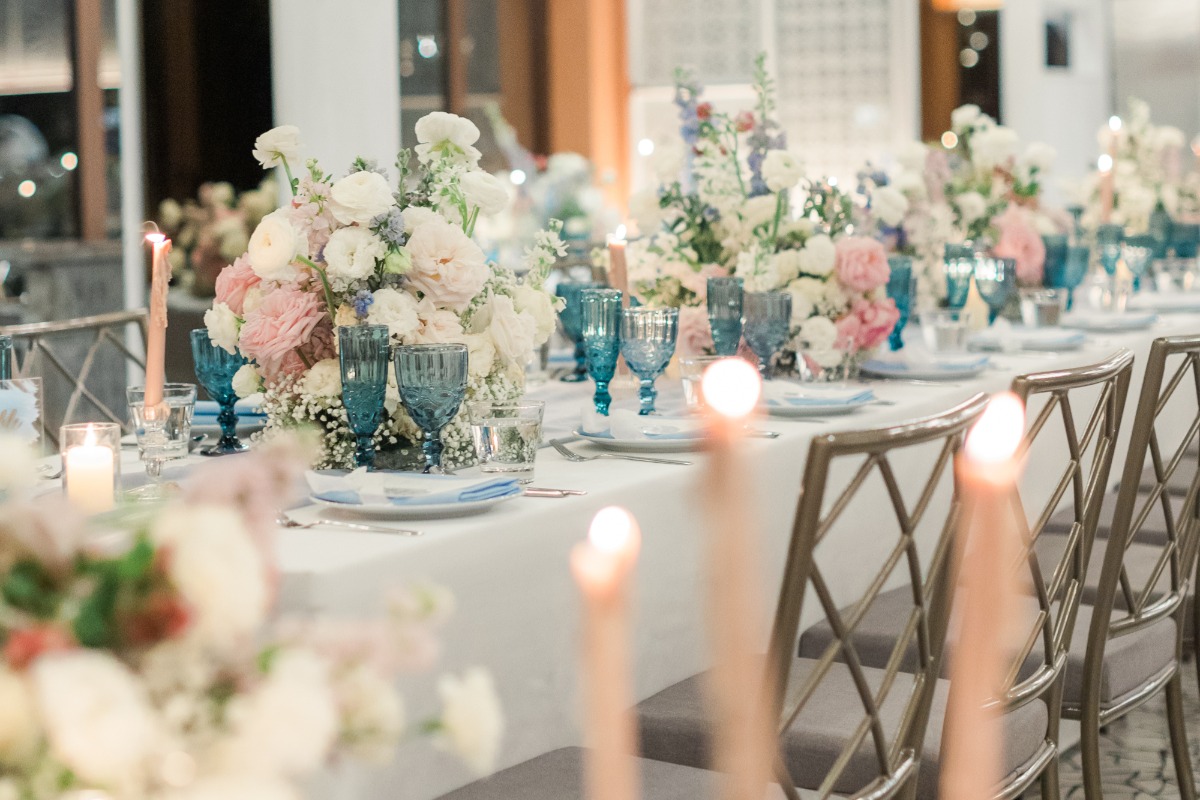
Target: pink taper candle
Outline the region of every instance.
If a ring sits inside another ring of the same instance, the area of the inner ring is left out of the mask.
[[[171,240],[161,233],[148,233],[145,238],[152,244],[153,251],[148,334],[146,346],[146,371],[144,403],[147,408],[155,407],[162,402],[165,377],[165,340],[167,324],[167,296],[171,274],[171,268],[168,256],[171,249]]]
[[[1115,199],[1115,174],[1117,165],[1119,134],[1122,124],[1121,118],[1114,115],[1109,121],[1108,151],[1099,158],[1099,167],[1101,174],[1101,222],[1107,224],[1111,221]]]
[[[940,796],[962,800],[990,800],[1001,775],[1003,743],[999,700],[1012,655],[1009,644],[1016,615],[1015,600],[1017,595],[1015,575],[1019,554],[1015,496],[1022,465],[1017,455],[1024,431],[1024,407],[1019,398],[1009,392],[995,396],[969,435],[957,467],[964,504],[957,544],[960,569],[961,628],[951,665],[951,689],[943,736],[944,767],[942,771]]]
[[[628,307],[629,299],[628,274],[626,256],[626,242],[625,237],[626,229],[624,225],[620,225],[613,236],[609,237],[607,245],[608,246],[609,262],[608,277],[610,286],[622,292],[622,304]]]
[[[706,411],[708,458],[701,489],[709,532],[709,623],[713,661],[708,688],[714,743],[714,768],[723,775],[720,797],[724,800],[762,800],[770,776],[776,739],[770,704],[773,675],[762,659],[764,607],[759,594],[763,581],[759,569],[751,470],[741,447],[749,418],[757,406],[762,388],[758,370],[742,359],[730,358],[713,363],[705,372],[701,385]]]
[[[598,512],[592,522],[587,541],[577,544],[571,554],[571,569],[584,601],[582,654],[586,755],[584,771],[585,796],[590,800],[636,800],[640,789],[635,756],[637,750],[635,722],[631,710],[634,700],[631,675],[630,640],[630,586],[640,544],[640,534],[636,521],[625,509],[608,507]]]

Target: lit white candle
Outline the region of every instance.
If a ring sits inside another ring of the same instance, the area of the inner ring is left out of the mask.
[[[577,544],[571,554],[571,569],[584,601],[584,615],[582,660],[584,685],[585,738],[588,749],[585,762],[585,796],[592,800],[635,800],[640,792],[635,756],[637,751],[635,722],[631,712],[633,693],[630,666],[630,585],[640,546],[640,534],[636,521],[625,509],[608,507],[598,512],[592,521],[587,541]]]
[[[115,475],[113,451],[109,447],[98,444],[94,430],[90,426],[84,444],[69,448],[64,455],[64,480],[68,501],[85,514],[96,514],[111,510],[114,506]]]
[[[161,233],[147,233],[145,239],[152,244],[153,251],[148,333],[146,347],[146,374],[144,403],[147,408],[158,406],[162,401],[165,378],[165,342],[167,323],[167,296],[171,274],[171,268],[168,256],[171,249],[171,240]]]
[[[1022,465],[1017,455],[1024,432],[1024,407],[1020,399],[1010,393],[996,395],[967,438],[957,469],[964,503],[957,543],[961,574],[959,598],[964,605],[951,670],[950,698],[944,727],[943,748],[945,755],[940,795],[961,800],[989,800],[1001,776],[1003,740],[998,706],[988,703],[1000,695],[1008,662],[1016,593],[1015,572],[1019,552],[1014,500]]]

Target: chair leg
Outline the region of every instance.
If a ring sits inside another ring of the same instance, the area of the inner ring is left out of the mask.
[[[1059,800],[1060,793],[1059,759],[1057,756],[1047,764],[1040,777],[1041,796],[1041,800]]]
[[[1089,715],[1085,713],[1080,723],[1081,729],[1080,747],[1083,785],[1085,800],[1102,800],[1103,796],[1099,747],[1100,727],[1096,719],[1088,720]]]
[[[1181,800],[1196,800],[1196,789],[1191,765],[1183,705],[1182,688],[1182,676],[1177,671],[1166,687],[1167,714],[1173,755],[1180,791]]]

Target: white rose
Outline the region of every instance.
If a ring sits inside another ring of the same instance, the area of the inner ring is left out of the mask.
[[[349,741],[349,748],[355,756],[374,764],[384,765],[393,758],[397,742],[404,732],[405,718],[403,701],[393,685],[367,666],[359,665],[339,675],[333,688],[342,714],[343,740]]]
[[[405,246],[412,257],[413,269],[405,278],[436,305],[458,311],[463,311],[481,291],[488,278],[488,268],[484,254],[480,247],[465,234],[462,229],[447,222],[430,220],[416,229]]]
[[[39,737],[39,727],[30,686],[22,676],[6,667],[0,666],[0,709],[4,709],[0,716],[0,764],[11,765],[20,764],[34,754]]]
[[[971,159],[977,170],[985,172],[1010,163],[1015,157],[1020,143],[1018,134],[1013,129],[1003,126],[996,126],[980,130],[973,135],[970,141]]]
[[[393,192],[386,178],[378,173],[364,170],[353,173],[335,182],[330,189],[330,208],[337,221],[345,225],[356,224],[367,225],[376,217],[389,211],[394,204]]]
[[[461,176],[459,180],[459,186],[469,207],[474,206],[479,208],[481,214],[490,216],[498,213],[506,208],[509,202],[509,193],[504,183],[489,173],[482,171],[472,171]]]
[[[903,220],[909,209],[909,203],[906,197],[893,186],[885,186],[877,187],[871,194],[871,206],[876,216],[884,225],[895,228]]]
[[[788,151],[775,149],[767,152],[762,164],[762,175],[769,189],[775,193],[796,186],[803,177],[802,167],[798,156]]]
[[[151,535],[157,545],[171,547],[169,570],[172,581],[195,615],[189,633],[206,645],[223,648],[244,641],[255,633],[266,617],[270,595],[262,556],[247,532],[240,515],[231,508],[211,506],[170,507],[160,515],[151,529]]]
[[[382,239],[365,227],[342,227],[332,233],[324,250],[324,259],[326,263],[328,276],[332,283],[344,285],[353,281],[365,279],[374,274],[378,262],[383,259],[387,252],[387,245]]]
[[[234,375],[232,381],[232,388],[239,398],[246,399],[262,390],[262,381],[257,369],[253,364],[244,364]]]
[[[445,218],[432,209],[426,207],[414,206],[409,206],[403,210],[402,217],[404,222],[406,234],[410,235],[418,228],[430,222],[442,223],[446,222]]]
[[[487,774],[494,768],[504,724],[503,716],[491,677],[484,669],[476,668],[467,671],[460,678],[450,675],[444,676],[439,680],[437,689],[444,706],[437,740],[440,746],[457,754],[465,763],[479,774]]]
[[[1031,171],[1035,169],[1042,173],[1052,169],[1057,156],[1057,151],[1051,146],[1042,142],[1033,142],[1027,146],[1021,158],[1021,163],[1024,169]]]
[[[493,294],[485,306],[477,311],[472,322],[472,333],[481,333],[485,331],[490,335],[495,345],[497,353],[506,363],[524,364],[533,350],[537,327],[537,323],[529,312],[518,312],[512,298],[506,295]]]
[[[821,276],[829,274],[833,269],[836,257],[836,252],[833,240],[827,234],[816,234],[808,239],[801,252],[800,263],[801,271],[807,274]]]
[[[967,192],[960,195],[954,200],[959,211],[963,224],[968,225],[984,216],[987,210],[987,200],[977,192]]]
[[[966,104],[953,110],[951,114],[951,127],[953,131],[960,133],[972,126],[983,116],[980,107],[974,104]]]
[[[456,342],[461,340],[463,329],[458,315],[447,309],[437,308],[429,299],[421,301],[418,305],[419,317],[419,328],[414,336],[415,342],[428,344]]]
[[[292,264],[300,248],[303,240],[290,222],[287,210],[281,209],[267,215],[261,220],[250,238],[247,250],[247,254],[254,272],[260,279],[281,282],[287,282],[295,279],[299,270]]]
[[[468,366],[469,376],[477,379],[486,377],[491,373],[495,364],[497,353],[495,342],[489,332],[464,334],[459,337],[460,341],[468,346]]]
[[[437,158],[445,158],[454,162],[476,164],[482,154],[473,145],[479,139],[480,133],[476,125],[469,120],[454,114],[443,112],[431,112],[417,121],[414,130],[419,143],[415,149],[416,155],[421,162],[426,164]]]
[[[85,781],[106,785],[120,785],[140,773],[147,756],[156,743],[158,735],[155,719],[142,687],[128,668],[107,652],[87,648],[43,656],[35,661],[30,671],[34,694],[53,754]]]
[[[374,301],[369,309],[368,323],[388,326],[390,336],[400,338],[408,337],[419,328],[418,303],[411,293],[385,287],[374,292],[373,297]]]
[[[335,358],[329,358],[317,362],[306,372],[299,385],[300,394],[310,397],[337,397],[342,394],[340,362]]]
[[[897,160],[905,171],[921,174],[925,171],[928,155],[928,146],[919,141],[911,140],[903,145],[897,154]]]
[[[300,139],[300,131],[295,125],[283,125],[272,129],[260,135],[255,141],[253,152],[255,159],[266,169],[281,165],[285,160],[289,162],[298,162],[303,144]]]
[[[556,329],[557,319],[553,301],[547,292],[524,285],[518,285],[513,291],[514,306],[519,313],[528,313],[533,319],[536,325],[534,341],[535,345],[547,341]]]
[[[221,347],[231,354],[236,354],[241,321],[226,303],[214,303],[213,307],[206,310],[204,314],[204,324],[208,331],[210,340],[214,346]]]
[[[792,312],[791,323],[792,327],[797,327],[805,320],[811,316],[815,309],[812,299],[802,283],[798,280],[794,280],[783,289],[792,295]]]

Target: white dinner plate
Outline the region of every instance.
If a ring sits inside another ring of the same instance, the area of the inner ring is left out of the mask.
[[[572,433],[586,441],[608,450],[619,452],[642,453],[687,452],[699,449],[704,440],[700,435],[683,438],[617,438],[610,435],[598,435],[585,433],[577,429]]]
[[[995,331],[991,329],[981,331],[970,338],[970,347],[983,351],[1001,351],[1009,341],[1020,349],[1028,351],[1070,351],[1082,348],[1086,344],[1087,338],[1080,330],[1055,327],[1045,328],[1026,328],[1022,326],[1013,326],[1007,331]]]
[[[1131,297],[1128,304],[1128,309],[1144,312],[1177,313],[1200,312],[1200,293],[1174,292],[1169,293],[1151,292],[1142,292]]]
[[[1152,313],[1072,312],[1064,315],[1063,322],[1064,327],[1070,327],[1093,332],[1124,332],[1144,330],[1150,328],[1157,320],[1157,315]]]
[[[934,381],[951,381],[972,378],[982,373],[988,366],[987,358],[974,362],[950,362],[914,365],[897,362],[887,362],[876,360],[867,361],[861,368],[862,374],[878,378],[888,379]]]
[[[314,504],[327,508],[335,509],[348,515],[377,519],[400,520],[442,519],[467,516],[486,512],[499,504],[521,496],[520,492],[510,495],[474,501],[433,504],[417,504],[401,505],[389,503],[348,503],[329,500],[310,495],[309,500]]]
[[[781,418],[797,418],[848,414],[875,402],[875,397],[858,401],[834,403],[794,405],[783,402],[774,405],[762,403],[759,408],[771,416]]]

